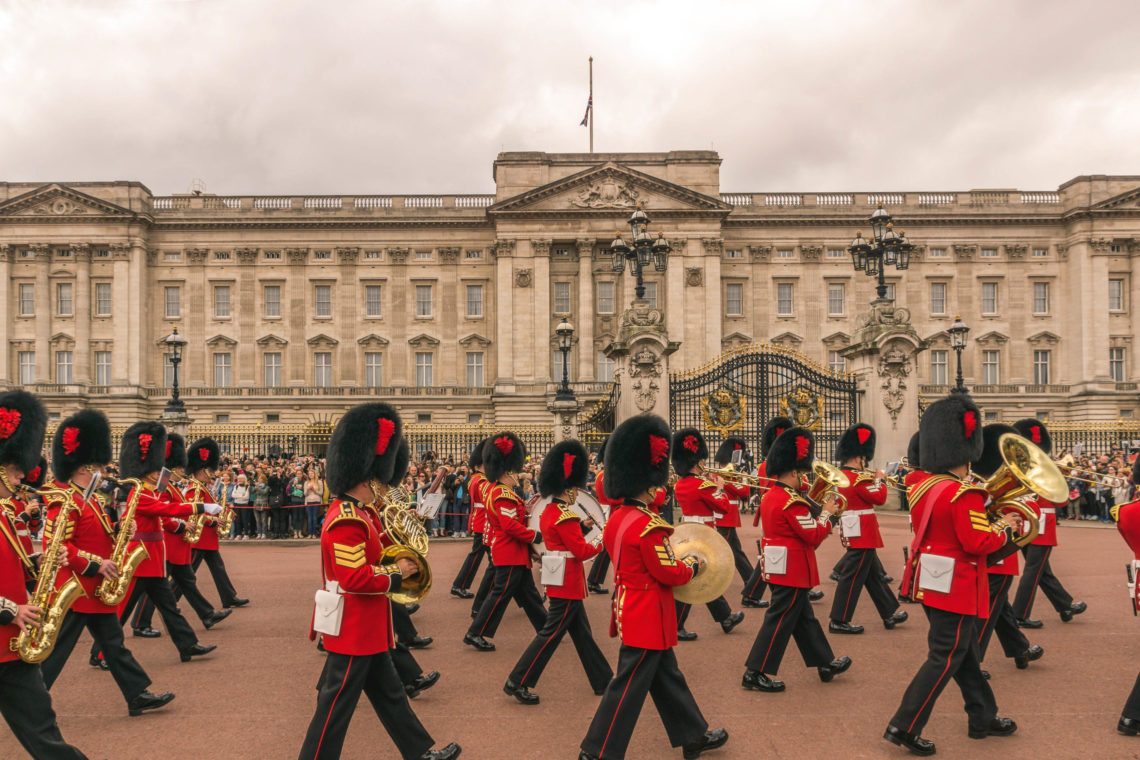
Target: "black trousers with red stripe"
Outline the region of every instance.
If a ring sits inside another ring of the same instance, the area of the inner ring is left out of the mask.
[[[673,648],[656,651],[623,645],[619,652],[617,674],[606,689],[586,735],[580,746],[582,750],[605,760],[620,760],[624,757],[646,697],[651,695],[672,747],[679,747],[699,740],[707,730],[708,726],[679,668]]]
[[[458,588],[466,591],[470,588],[476,576],[484,555],[489,555],[489,548],[483,541],[483,534],[476,531],[473,535],[472,548],[466,556],[456,577],[452,584],[452,588]]]
[[[766,612],[764,621],[746,661],[746,667],[751,670],[772,675],[777,674],[788,643],[793,637],[807,667],[819,667],[831,663],[835,658],[829,643],[807,597],[810,589],[771,583],[771,602]]]
[[[757,539],[758,559],[750,576],[745,582],[742,592],[742,599],[752,601],[760,601],[767,586],[767,582],[763,579],[763,572],[762,563],[759,558],[763,552],[761,541]]]
[[[477,615],[490,593],[494,583],[495,573],[495,568],[488,549],[488,563],[478,588],[473,599],[471,615],[473,618]]]
[[[1013,658],[1029,649],[1030,643],[1018,625],[1008,599],[1008,595],[1014,576],[1006,574],[998,574],[988,573],[990,596],[990,606],[988,618],[981,626],[978,641],[980,659],[984,661],[991,637],[996,632],[1006,658]]]
[[[721,596],[706,604],[706,605],[713,618],[714,621],[719,623],[729,617],[732,613],[731,608],[725,597]],[[675,602],[678,630],[683,629],[693,605],[679,602]]]
[[[735,567],[743,582],[747,583],[753,573],[753,568],[744,551],[736,527],[717,527],[716,529],[719,534],[726,539],[733,553]]]
[[[166,627],[172,641],[180,653],[198,643],[197,636],[178,609],[169,580],[165,577],[135,577],[133,588],[119,617],[121,625],[129,619],[136,606],[143,602],[150,601],[154,603]],[[97,642],[92,645],[92,655],[98,654],[99,646]]]
[[[569,633],[590,685],[596,692],[606,687],[613,675],[613,671],[594,639],[583,601],[550,597],[545,622],[516,664],[509,677],[513,683],[528,687],[536,686],[546,666],[565,635]]]
[[[1065,611],[1073,604],[1073,597],[1068,593],[1059,580],[1052,572],[1049,560],[1052,551],[1055,547],[1032,544],[1022,549],[1025,559],[1025,565],[1012,607],[1016,618],[1023,620],[1031,616],[1038,585],[1057,612]]]
[[[1122,713],[1122,717],[1134,720],[1140,720],[1140,676],[1138,676],[1132,690],[1129,695]]]
[[[495,574],[492,589],[468,631],[471,636],[494,637],[509,601],[514,600],[526,613],[537,633],[546,621],[546,610],[543,605],[541,596],[536,587],[531,569],[523,565],[495,566]]]
[[[607,580],[608,572],[611,563],[608,552],[604,551],[595,556],[587,581],[588,585],[602,587]]]
[[[366,655],[347,655],[329,652],[318,685],[317,706],[299,755],[299,760],[334,760],[340,757],[346,733],[361,693],[366,695],[404,760],[414,760],[430,750],[434,743],[412,709],[389,652]]]
[[[201,620],[205,621],[208,617],[214,614],[215,610],[212,605],[204,596],[198,588],[195,574],[192,564],[175,564],[167,562],[168,576],[172,586],[173,598],[177,600],[184,596],[191,607]],[[154,602],[149,597],[140,603],[131,621],[132,628],[147,628],[152,627],[153,615],[155,608]]]
[[[887,619],[900,607],[898,600],[880,572],[875,569],[881,566],[875,549],[848,548],[845,557],[841,562],[841,571],[830,615],[831,620],[850,623],[862,592],[865,587],[881,619]]]
[[[88,760],[81,751],[64,740],[58,726],[50,695],[42,679],[39,665],[14,660],[0,663],[0,712],[16,739],[32,758],[39,760]]]
[[[905,691],[900,707],[889,724],[910,734],[920,734],[929,719],[935,703],[951,678],[957,682],[963,697],[970,728],[984,730],[997,715],[996,701],[989,684],[982,675],[975,642],[980,624],[979,618],[924,606],[930,625],[928,636],[928,656]]]

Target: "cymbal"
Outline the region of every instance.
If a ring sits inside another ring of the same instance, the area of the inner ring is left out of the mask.
[[[730,584],[735,569],[732,551],[728,543],[714,528],[698,523],[681,523],[675,527],[669,541],[677,558],[694,555],[702,559],[705,565],[698,575],[686,585],[674,587],[674,596],[677,601],[688,604],[700,604],[709,602],[724,594]]]

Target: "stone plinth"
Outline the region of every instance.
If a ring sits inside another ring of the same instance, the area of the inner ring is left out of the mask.
[[[668,358],[680,345],[669,340],[662,310],[650,308],[648,300],[635,299],[622,316],[617,340],[605,347],[605,354],[615,362],[614,378],[621,388],[615,421],[615,425],[633,416],[644,413],[653,413],[668,421],[670,412]]]
[[[554,417],[554,442],[557,443],[574,437],[577,426],[577,417],[582,405],[578,398],[564,400],[553,400],[548,402],[547,407]]]
[[[184,408],[174,411],[168,408],[163,411],[159,418],[159,420],[166,428],[169,433],[176,433],[186,438],[188,435],[189,427],[192,421]],[[191,441],[187,440],[187,446]]]

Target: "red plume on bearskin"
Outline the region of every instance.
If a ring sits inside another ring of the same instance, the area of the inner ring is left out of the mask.
[[[1032,418],[1028,418],[1016,421],[1013,425],[1020,435],[1027,438],[1035,444],[1043,451],[1047,454],[1051,454],[1052,450],[1052,441],[1051,436],[1045,424],[1039,420]]]
[[[607,497],[615,500],[635,498],[656,487],[664,486],[668,482],[671,435],[667,422],[660,417],[650,414],[642,414],[627,419],[616,428],[607,441],[605,452],[605,490]]]
[[[188,465],[188,454],[185,439],[178,433],[169,432],[167,438],[165,449],[166,453],[165,463],[167,468],[173,470],[177,468],[181,468],[185,469]]]
[[[62,482],[68,482],[78,468],[88,465],[104,465],[112,460],[112,452],[110,428],[106,417],[99,411],[88,409],[76,413],[63,421],[56,430],[52,446],[51,467],[53,475]]]
[[[18,410],[0,407],[0,439],[7,439],[17,430],[22,416]]]
[[[765,466],[768,477],[778,477],[789,472],[810,470],[814,461],[814,435],[804,427],[790,427],[776,439],[768,453]]]
[[[576,454],[567,453],[563,455],[563,464],[562,462],[564,476],[568,479],[570,478],[574,468],[574,462],[577,458]]]
[[[391,419],[381,416],[378,420],[378,434],[375,448],[375,452],[378,456],[384,454],[395,432],[395,423]]]
[[[649,443],[651,454],[650,460],[652,464],[657,465],[668,456],[669,450],[669,439],[660,436],[651,435],[649,439]]]
[[[514,442],[507,436],[499,436],[494,439],[494,444],[504,457],[509,456],[514,446]]]
[[[220,463],[220,447],[214,439],[205,436],[193,442],[189,447],[195,454],[187,465],[187,471],[191,474],[204,470],[216,470]]]
[[[584,446],[577,440],[568,439],[560,442],[551,448],[542,461],[538,475],[538,490],[541,496],[548,497],[562,493],[572,488],[585,488],[589,463],[588,454]]]
[[[139,457],[140,461],[144,460],[149,453],[152,440],[153,440],[153,435],[145,433],[138,435],[138,444],[140,455]]]
[[[936,474],[946,473],[955,468],[972,463],[981,457],[984,447],[983,436],[976,434],[980,411],[967,394],[952,394],[931,404],[923,414],[920,423],[919,451],[921,464],[924,471]]]
[[[172,440],[168,437],[165,448],[165,456],[169,459],[171,455],[172,447]]]
[[[971,411],[967,411],[963,416],[963,429],[965,437],[968,439],[972,438],[977,428],[978,420],[977,414]]]
[[[708,446],[703,436],[697,428],[689,427],[680,429],[674,434],[671,451],[673,469],[680,475],[689,473],[695,465],[709,457]]]
[[[123,435],[120,446],[119,476],[125,478],[141,478],[149,474],[160,471],[166,464],[165,452],[166,448],[167,432],[164,426],[157,422],[148,421],[135,423]]]
[[[489,443],[485,447],[483,453],[483,463],[485,476],[492,482],[497,481],[504,473],[521,471],[526,458],[526,447],[518,436],[508,431],[503,431],[492,436]]]
[[[330,439],[326,462],[326,481],[331,492],[339,497],[360,484],[373,480],[386,483],[393,477],[399,446],[391,444],[402,437],[402,422],[396,410],[386,403],[376,402],[356,406],[348,410],[338,422]],[[382,452],[379,443],[385,441]]]
[[[72,454],[79,446],[79,435],[80,431],[78,427],[71,426],[63,427],[62,440],[62,448],[65,454]]]
[[[34,489],[38,489],[43,486],[47,476],[48,468],[47,460],[41,456],[39,462],[33,470],[25,475],[23,479],[23,484]]]

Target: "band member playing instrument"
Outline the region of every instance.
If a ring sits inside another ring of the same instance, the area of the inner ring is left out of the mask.
[[[484,473],[491,484],[485,503],[489,519],[496,529],[491,553],[496,573],[491,591],[462,641],[480,651],[494,651],[495,645],[486,639],[493,637],[509,602],[513,600],[522,608],[537,632],[546,621],[546,612],[531,572],[531,544],[541,542],[541,534],[528,528],[525,504],[514,489],[519,484],[518,475],[527,459],[525,445],[514,433],[500,432],[491,437],[484,447],[483,456]]]
[[[86,755],[64,741],[58,726],[51,699],[42,679],[40,666],[23,661],[10,644],[23,632],[39,622],[44,612],[41,608],[29,605],[27,582],[35,579],[39,556],[27,554],[8,509],[0,509],[0,711],[15,737],[32,758],[55,760],[86,760]],[[26,473],[33,471],[39,462],[46,426],[47,414],[41,402],[33,395],[21,390],[0,393],[0,501],[14,498]]]
[[[42,505],[38,495],[32,493],[27,489],[37,490],[43,486],[48,470],[46,459],[42,455],[35,467],[24,476],[22,486],[18,494],[9,498],[0,499],[0,506],[8,515],[27,554],[35,553],[32,538],[42,525]]]
[[[594,559],[587,580],[587,588],[590,593],[603,595],[611,592],[604,586],[611,564],[608,552],[602,551]],[[602,508],[609,514],[615,506],[605,493],[604,486],[604,455],[608,438],[602,442],[597,455],[597,462],[598,470],[594,482],[594,494]]]
[[[375,501],[388,492],[402,440],[402,423],[396,411],[387,404],[371,403],[352,408],[339,420],[328,446],[326,476],[330,492],[335,494],[321,530],[321,562],[324,585],[314,617],[314,638],[319,624],[328,655],[319,681],[317,706],[299,755],[300,760],[338,758],[360,695],[364,692],[404,760],[453,760],[460,755],[460,747],[453,743],[440,750],[432,750],[433,741],[412,710],[404,688],[392,662],[393,633],[388,595],[399,591],[403,582],[418,574],[420,568],[408,557],[400,557],[390,564],[380,564],[383,550],[382,525]]]
[[[614,673],[594,640],[583,601],[588,596],[583,563],[601,552],[600,535],[597,543],[586,543],[585,533],[593,524],[586,525],[570,507],[576,499],[576,490],[585,488],[590,458],[584,446],[576,440],[564,440],[550,449],[543,460],[538,477],[539,495],[552,500],[543,509],[540,519],[540,531],[545,543],[542,561],[542,578],[550,602],[546,620],[511,672],[503,691],[523,704],[538,704],[539,696],[528,690],[537,684],[547,664],[565,635],[569,633],[595,695],[602,695]]]
[[[772,590],[771,602],[747,660],[742,685],[745,689],[769,692],[784,692],[785,683],[775,679],[789,640],[794,637],[806,665],[817,669],[821,681],[828,682],[851,667],[851,658],[844,656],[836,659],[807,598],[809,590],[819,582],[815,550],[830,533],[834,493],[822,504],[816,504],[801,493],[799,488],[805,474],[812,471],[815,440],[810,431],[801,427],[790,427],[775,440],[766,459],[766,476],[777,480],[761,500],[760,510],[764,531],[762,561],[766,580]]]
[[[697,557],[675,557],[668,538],[673,528],[649,507],[669,479],[670,430],[663,419],[646,413],[626,420],[611,435],[605,462],[607,496],[621,503],[611,514],[602,537],[615,569],[615,591],[612,603],[610,635],[621,639],[617,673],[606,689],[582,745],[579,760],[623,759],[647,694],[651,695],[672,746],[683,748],[683,756],[688,760],[723,745],[729,737],[725,729],[710,730],[683,676],[673,649],[677,641],[672,587],[688,583],[701,569]]]
[[[718,477],[716,483],[703,477],[702,461],[708,457],[708,447],[701,433],[695,428],[686,428],[676,432],[673,439],[671,453],[673,467],[679,477],[674,488],[674,495],[681,510],[683,522],[695,522],[714,527],[718,516],[727,514],[732,508],[729,497],[723,491],[723,481]],[[722,595],[706,605],[714,620],[720,624],[725,634],[730,632],[745,618],[742,611],[733,612],[726,599]],[[692,605],[677,602],[678,639],[683,641],[696,640],[697,634],[685,630],[685,624]]]
[[[1018,669],[1027,669],[1029,662],[1042,658],[1044,652],[1041,646],[1031,645],[1018,625],[1008,599],[1010,588],[1019,571],[1018,553],[1014,552],[988,568],[989,594],[988,616],[978,632],[979,659],[984,662],[991,636],[996,632],[1000,644],[1006,657],[1013,659]],[[1006,434],[1019,434],[1012,426],[996,423],[983,426],[983,454],[971,465],[974,475],[984,480],[992,476],[1004,463],[998,444],[1001,437]]]
[[[142,487],[132,487],[126,500],[137,499],[134,536],[130,546],[142,545],[149,555],[139,564],[134,577],[134,586],[121,612],[120,622],[128,620],[136,605],[148,598],[154,603],[183,662],[189,662],[192,657],[206,654],[216,649],[216,645],[202,646],[190,626],[178,610],[166,572],[165,550],[162,522],[164,518],[185,518],[203,512],[214,515],[221,513],[220,506],[211,502],[197,505],[182,502],[171,502],[154,492],[165,464],[167,432],[164,426],[155,422],[138,422],[127,429],[120,442],[119,478],[133,478],[143,481]]]
[[[991,687],[982,675],[975,642],[988,606],[987,555],[1002,547],[1010,539],[1004,519],[991,523],[986,510],[987,492],[967,480],[970,463],[979,459],[984,449],[980,410],[965,394],[956,394],[929,405],[920,421],[921,466],[932,475],[911,493],[919,515],[903,580],[904,593],[920,597],[931,626],[928,636],[929,653],[905,692],[897,712],[890,721],[883,738],[921,756],[935,754],[935,743],[920,735],[941,692],[952,677],[961,689],[968,718],[968,733],[971,738],[1011,735],[1018,728],[1012,719],[997,717],[997,707]]]
[[[1049,560],[1053,550],[1058,545],[1056,514],[1058,508],[1065,508],[1066,504],[1049,502],[1040,497],[1034,497],[1028,502],[1037,514],[1039,522],[1039,534],[1023,551],[1025,555],[1025,568],[1012,605],[1013,611],[1022,627],[1031,628],[1042,628],[1043,622],[1030,618],[1038,587],[1042,590],[1061,618],[1062,622],[1070,622],[1074,616],[1082,613],[1088,608],[1084,601],[1075,601],[1052,571]],[[1018,433],[1032,442],[1048,455],[1052,452],[1052,442],[1046,426],[1038,420],[1030,418],[1015,422],[1014,427]]]
[[[471,474],[468,479],[467,488],[471,505],[469,521],[470,529],[473,535],[472,548],[466,557],[451,587],[451,595],[464,599],[470,599],[476,596],[469,591],[484,556],[490,554],[489,543],[485,540],[486,520],[486,511],[483,503],[486,478],[483,473],[482,452],[483,440],[472,451],[468,461]],[[482,596],[475,601],[476,611],[489,592],[494,573],[489,565],[478,590]]]
[[[85,498],[86,490],[112,458],[110,427],[104,415],[96,410],[83,410],[63,421],[56,429],[52,449],[52,469],[55,478],[46,508],[47,527],[43,539],[47,547],[55,531],[64,531],[67,553],[66,570],[57,574],[57,588],[75,577],[86,594],[75,601],[63,620],[55,647],[41,666],[45,685],[50,690],[66,663],[84,629],[88,630],[103,653],[103,660],[127,702],[129,715],[136,716],[169,703],[175,696],[169,692],[154,694],[146,690],[153,683],[125,645],[116,607],[104,603],[94,591],[102,579],[119,577],[119,568],[111,557],[116,533],[101,506],[94,498]],[[60,514],[63,506],[69,503],[75,506],[75,511],[69,511],[61,525]]]
[[[1140,609],[1140,599],[1137,595],[1137,588],[1140,584],[1140,498],[1116,507],[1117,528],[1133,553],[1128,576],[1128,587],[1134,614]],[[1137,736],[1140,732],[1140,674],[1135,683],[1128,697],[1117,726],[1118,733],[1129,736]],[[1140,485],[1140,456],[1137,456],[1132,468],[1131,481],[1134,488]]]
[[[200,539],[191,549],[192,568],[195,573],[204,561],[211,574],[222,606],[226,609],[243,606],[249,603],[249,599],[239,597],[228,574],[221,554],[218,531],[219,517],[207,516],[205,520]],[[220,447],[214,439],[205,437],[193,442],[188,449],[186,471],[191,481],[187,487],[186,497],[190,502],[214,502],[210,483],[215,479],[220,461]]]
[[[753,572],[753,568],[742,547],[738,532],[741,525],[740,509],[747,505],[753,489],[749,485],[725,482],[724,489],[730,508],[728,512],[716,517],[716,529],[726,539],[733,553],[735,567],[743,582],[747,583]],[[742,438],[729,437],[722,442],[714,459],[718,467],[725,467],[732,463],[735,452],[741,452],[742,461],[748,461],[746,442]]]
[[[839,521],[840,533],[847,550],[840,574],[830,615],[829,632],[841,634],[858,634],[863,632],[863,626],[851,624],[862,590],[866,589],[885,627],[889,630],[908,619],[907,612],[899,610],[899,602],[884,577],[877,569],[880,565],[877,549],[884,547],[874,507],[886,503],[888,489],[881,470],[869,475],[867,467],[875,452],[877,434],[869,424],[857,423],[846,430],[837,441],[836,456],[851,484],[839,492],[846,500],[846,507]]]
[[[168,574],[176,600],[184,596],[207,630],[226,618],[232,613],[232,609],[215,610],[198,588],[192,563],[191,546],[184,538],[189,524],[183,519],[169,517],[162,520],[162,527]],[[184,481],[189,461],[184,439],[180,434],[169,432],[166,443],[166,466],[172,473],[171,481],[161,498],[170,504],[193,503],[213,503],[213,498],[207,490],[193,486],[197,481],[190,479],[188,492],[184,494],[179,485]],[[154,630],[151,624],[155,607],[149,599],[140,604],[132,623],[133,630],[141,635]]]

